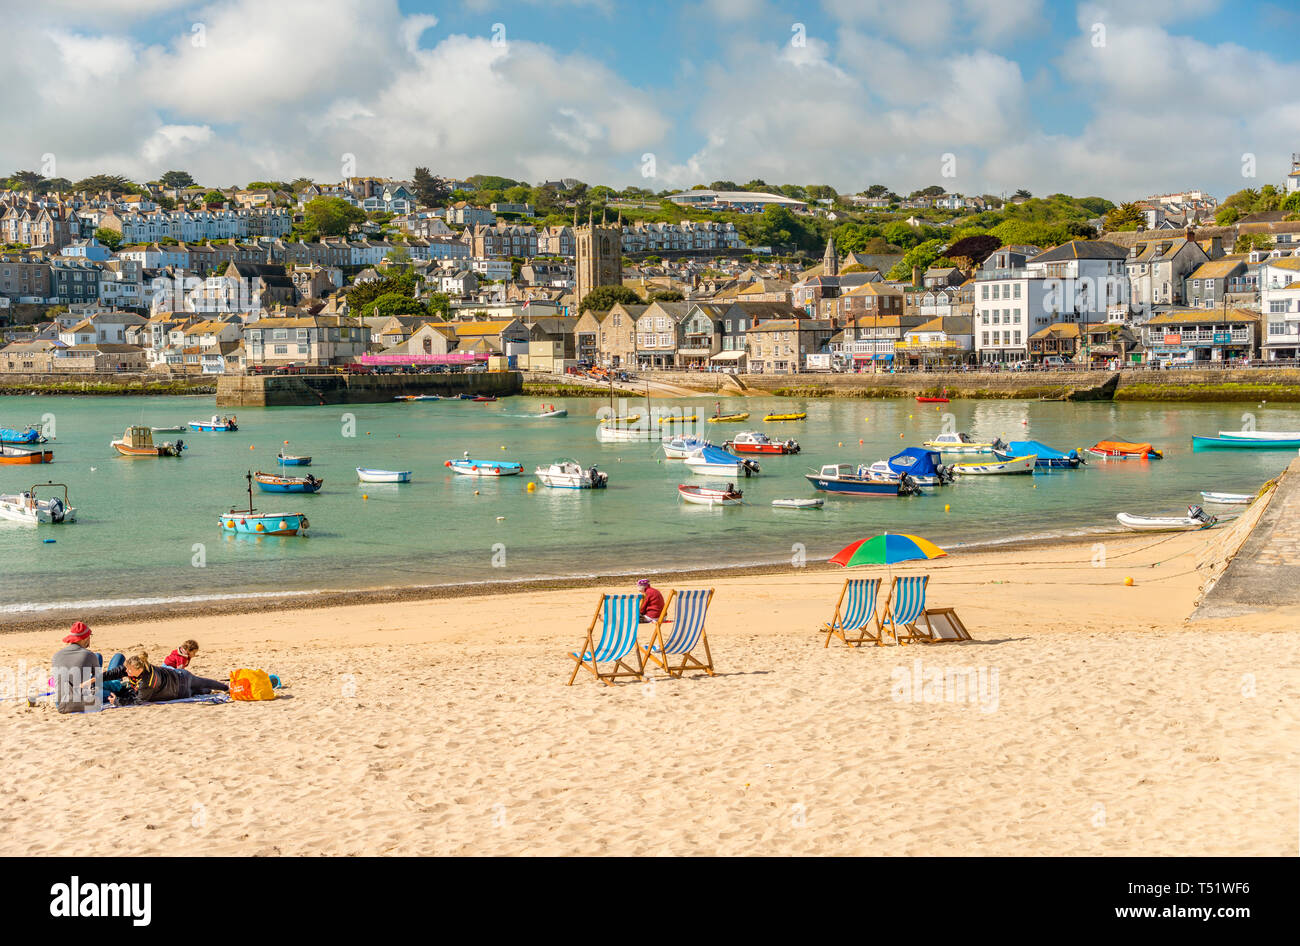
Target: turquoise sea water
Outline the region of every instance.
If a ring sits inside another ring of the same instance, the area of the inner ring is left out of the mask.
[[[183,459],[121,459],[108,444],[130,424],[175,425],[214,414],[212,398],[78,398],[0,397],[0,426],[18,426],[50,416],[55,428],[53,465],[0,467],[0,492],[14,492],[48,479],[68,484],[78,523],[35,528],[0,520],[0,605],[9,614],[32,613],[54,604],[153,601],[243,594],[500,581],[789,560],[800,544],[810,560],[829,555],[851,540],[885,531],[914,532],[946,546],[1115,530],[1115,512],[1178,513],[1204,489],[1251,493],[1290,462],[1290,451],[1191,452],[1191,436],[1241,428],[1243,411],[1251,411],[1259,429],[1300,429],[1300,409],[1237,404],[1183,406],[963,400],[936,409],[909,401],[798,401],[770,398],[725,401],[722,408],[751,411],[743,425],[700,425],[716,443],[744,428],[799,440],[804,451],[798,456],[760,458],[763,475],[741,483],[749,506],[713,509],[679,504],[676,484],[707,481],[664,459],[657,443],[599,444],[594,434],[599,399],[553,400],[571,412],[567,419],[536,420],[542,399],[518,396],[490,404],[455,401],[237,410],[241,430],[232,434],[158,434],[157,440],[182,438],[191,446]],[[944,414],[976,438],[1037,439],[1060,449],[1088,446],[1103,438],[1151,442],[1166,452],[1164,461],[1092,462],[1087,468],[1021,477],[974,477],[908,500],[830,498],[819,512],[772,508],[772,498],[817,496],[801,475],[829,462],[872,462],[938,434]],[[309,538],[223,536],[217,516],[246,500],[244,472],[276,470],[275,455],[287,438],[290,452],[314,455],[310,472],[326,481],[320,495],[253,494],[259,511],[305,512],[312,524]],[[525,490],[531,475],[488,480],[455,476],[442,463],[462,454],[522,462],[526,471],[566,455],[611,474],[604,491]],[[414,470],[410,485],[358,484],[356,466]],[[807,409],[805,423],[764,424],[764,412]],[[714,399],[653,402],[712,413]],[[631,400],[627,411],[645,413],[644,400]]]

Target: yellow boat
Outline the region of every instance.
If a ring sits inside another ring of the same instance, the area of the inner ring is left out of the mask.
[[[662,424],[685,423],[694,423],[698,421],[698,417],[695,413],[688,416],[683,416],[679,417],[673,416],[662,416],[658,419],[658,423]]]
[[[805,420],[807,416],[806,412],[797,412],[793,413],[776,413],[766,415],[763,419],[768,422],[781,421],[796,421]]]
[[[737,422],[741,422],[748,419],[750,415],[749,411],[740,413],[724,414],[712,416],[707,419],[709,423]]]

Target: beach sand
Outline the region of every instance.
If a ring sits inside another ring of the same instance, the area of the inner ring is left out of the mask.
[[[585,673],[565,686],[598,593],[582,588],[105,625],[93,642],[105,654],[141,643],[159,660],[187,636],[203,644],[194,672],[218,677],[236,666],[261,667],[285,677],[287,698],[265,703],[153,706],[71,717],[17,698],[0,702],[7,763],[0,775],[0,854],[700,854],[1295,855],[1300,826],[1299,703],[1294,610],[1233,620],[1186,622],[1206,574],[1195,566],[1212,534],[1106,538],[1103,568],[1091,543],[955,554],[928,564],[931,606],[955,606],[976,643],[826,649],[817,628],[830,617],[846,572],[825,566],[719,579],[707,629],[719,675],[604,686]],[[976,701],[928,702],[901,682],[967,667],[984,676]],[[27,630],[0,634],[0,667],[47,665],[61,635]]]

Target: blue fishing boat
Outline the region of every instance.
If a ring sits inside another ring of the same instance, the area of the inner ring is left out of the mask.
[[[522,467],[521,463],[499,460],[490,461],[470,459],[467,453],[462,459],[445,461],[445,466],[450,468],[456,473],[461,475],[499,477],[522,474]]]
[[[1255,439],[1248,439],[1244,436],[1235,436],[1231,438],[1218,438],[1193,436],[1193,451],[1221,449],[1277,449],[1294,450],[1300,447],[1300,439],[1290,439],[1286,440],[1265,438]]]
[[[1040,468],[1063,468],[1076,469],[1084,460],[1075,449],[1067,453],[1051,448],[1040,442],[1032,441],[1011,441],[1005,449],[994,449],[994,455],[1000,460],[1005,461],[1024,456],[1033,455],[1037,457],[1036,466]]]
[[[21,430],[10,428],[0,428],[0,445],[21,445],[46,443],[47,439],[38,427],[30,425]]]
[[[253,474],[250,470],[246,475],[248,499],[248,509],[233,509],[219,516],[219,524],[223,532],[237,534],[284,536],[298,535],[306,532],[310,525],[306,516],[300,513],[261,513],[254,509],[252,499],[252,488]]]
[[[939,452],[923,448],[909,447],[886,460],[877,461],[868,468],[868,473],[871,477],[887,482],[897,483],[902,475],[908,475],[919,485],[941,485],[952,482],[954,477],[950,467],[943,464]]]
[[[317,493],[323,485],[323,478],[317,478],[310,474],[304,477],[293,477],[274,474],[265,474],[260,471],[254,474],[254,478],[263,492],[300,493]]]
[[[287,466],[311,466],[312,456],[302,456],[286,455],[282,453],[277,455],[277,460],[280,465]]]
[[[873,477],[865,464],[855,467],[851,464],[833,464],[823,466],[818,473],[804,474],[812,486],[820,491],[845,495],[895,497],[915,495],[922,491],[910,475],[902,474],[896,483]]]
[[[210,421],[190,421],[189,425],[192,430],[207,432],[236,432],[238,428],[235,416],[221,417],[214,415]]]

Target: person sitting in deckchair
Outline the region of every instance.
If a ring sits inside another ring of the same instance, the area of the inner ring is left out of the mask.
[[[658,619],[664,608],[664,599],[662,593],[652,587],[649,578],[640,578],[637,583],[638,588],[642,594],[642,599],[640,611],[640,623],[652,623]]]

